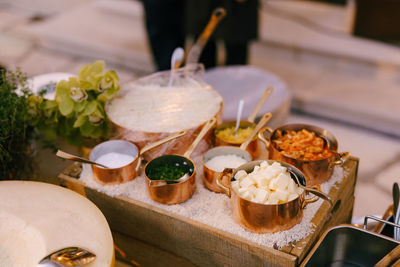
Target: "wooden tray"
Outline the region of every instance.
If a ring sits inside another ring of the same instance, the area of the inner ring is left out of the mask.
[[[354,200],[354,192],[357,176],[359,159],[351,157],[344,165],[346,175],[339,184],[334,185],[329,193],[334,205],[330,207],[326,202],[322,204],[312,220],[315,227],[314,232],[291,246],[282,247],[280,250],[259,245],[253,242],[233,234],[212,227],[185,217],[168,212],[164,210],[142,202],[125,197],[111,197],[88,187],[77,179],[81,171],[80,166],[75,164],[71,166],[59,175],[59,183],[85,196],[96,204],[101,210],[107,219],[113,232],[114,240],[122,259],[141,266],[296,266],[303,260],[321,234],[331,226],[343,223],[350,223],[352,215]]]

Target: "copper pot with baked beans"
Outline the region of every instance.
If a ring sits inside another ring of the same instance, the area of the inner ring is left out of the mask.
[[[288,124],[272,130],[268,127],[264,127],[259,133],[260,140],[265,144],[268,151],[268,158],[271,159],[286,162],[295,166],[301,170],[305,175],[308,186],[321,184],[329,180],[333,173],[334,167],[337,165],[342,166],[346,160],[350,157],[350,153],[346,152],[338,153],[338,143],[334,135],[325,129],[320,128],[316,126],[304,124]]]

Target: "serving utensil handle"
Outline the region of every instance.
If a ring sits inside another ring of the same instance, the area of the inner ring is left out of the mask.
[[[242,144],[241,143],[240,149],[245,150],[254,137],[255,137],[263,126],[272,118],[272,114],[270,112],[266,112],[261,118],[252,132]]]
[[[186,134],[188,132],[185,130],[183,130],[179,132],[171,135],[162,139],[159,140],[153,143],[149,144],[145,146],[141,149],[140,150],[139,154],[141,155],[150,150],[165,143],[182,136]]]
[[[213,126],[216,122],[216,118],[214,117],[209,120],[208,120],[201,130],[200,132],[192,143],[186,151],[183,156],[187,158],[190,158],[190,156],[198,144],[201,140],[206,134]]]
[[[268,98],[273,91],[273,87],[269,86],[264,92],[264,93],[251,114],[248,118],[249,123],[250,122],[254,122],[255,119],[259,111],[263,105],[264,103]]]
[[[97,165],[104,168],[110,168],[102,164],[92,161],[88,160],[84,158],[73,155],[60,150],[59,149],[55,155],[61,158],[78,162],[86,163],[91,164]]]
[[[207,25],[201,34],[196,42],[192,47],[186,59],[186,65],[193,64],[197,63],[199,59],[201,53],[203,49],[209,38],[220,21],[224,18],[226,14],[226,10],[224,8],[220,7],[215,9],[214,10],[210,19]]]

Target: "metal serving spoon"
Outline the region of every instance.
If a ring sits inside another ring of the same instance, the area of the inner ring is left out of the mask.
[[[45,257],[38,263],[37,267],[66,267],[83,266],[88,264],[94,261],[96,257],[96,255],[89,251],[85,249],[77,247],[67,247],[54,252]]]
[[[294,171],[291,171],[291,174],[293,174],[299,187],[300,187],[304,190],[308,192],[310,192],[315,195],[325,200],[329,203],[330,206],[334,206],[333,205],[332,201],[329,196],[321,191],[318,190],[311,187],[307,187],[303,185],[302,185]],[[290,169],[289,167],[288,169]]]
[[[400,191],[398,183],[394,183],[393,186],[392,192],[393,198],[393,209],[394,215],[393,213],[394,223],[399,224],[400,222],[400,211],[399,209]],[[394,228],[394,239],[398,240],[400,239],[400,235],[399,228]]]
[[[97,165],[103,168],[108,168],[106,169],[110,168],[102,164],[77,156],[64,152],[60,150],[58,150],[56,154],[58,157],[73,161],[86,163],[90,164]]]

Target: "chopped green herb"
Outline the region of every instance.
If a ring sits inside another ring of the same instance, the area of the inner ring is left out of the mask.
[[[179,163],[173,164],[166,162],[162,164],[157,166],[152,167],[148,172],[148,177],[152,180],[176,180],[184,176],[187,172]]]

